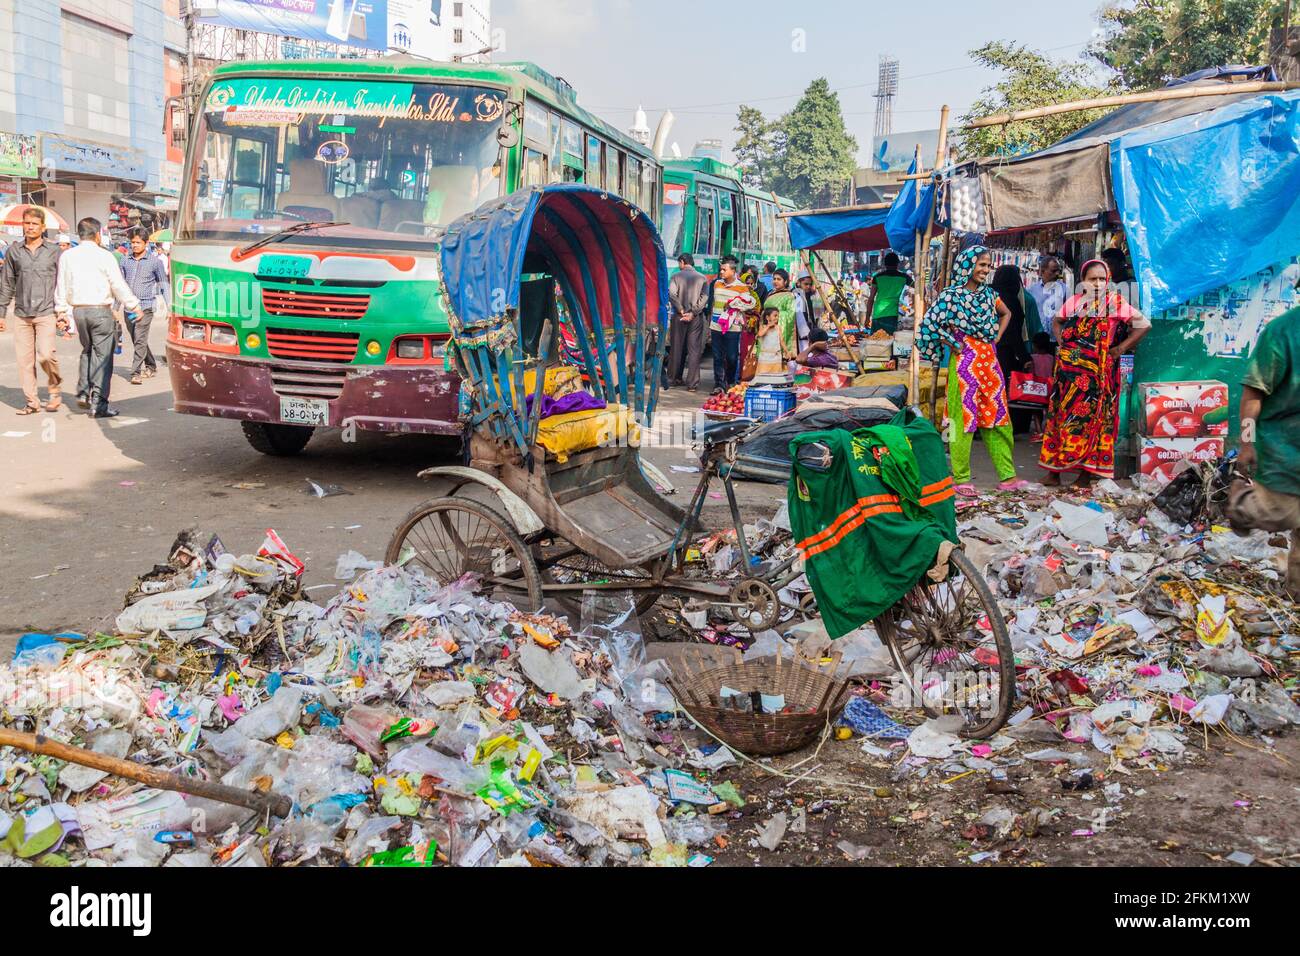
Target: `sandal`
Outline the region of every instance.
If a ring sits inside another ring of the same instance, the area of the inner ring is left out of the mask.
[[[61,398],[56,398],[51,400],[44,405],[44,410],[47,412],[55,412],[61,409],[63,405]]]
[[[42,410],[39,406],[26,406],[15,413],[20,416],[27,416],[35,414],[39,414]]]
[[[1000,491],[1008,492],[1020,491],[1029,488],[1029,483],[1022,479],[1015,478],[1000,483],[998,487]]]
[[[977,487],[970,483],[964,483],[956,486],[955,491],[958,496],[966,498],[978,498],[980,493]]]

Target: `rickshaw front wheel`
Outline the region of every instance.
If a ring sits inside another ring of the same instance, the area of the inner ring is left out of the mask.
[[[389,543],[385,557],[385,564],[404,564],[418,566],[440,583],[449,584],[469,574],[478,576],[484,593],[498,595],[525,612],[541,611],[543,604],[542,579],[530,550],[507,518],[490,505],[468,498],[453,497],[430,500],[416,507],[402,520]]]

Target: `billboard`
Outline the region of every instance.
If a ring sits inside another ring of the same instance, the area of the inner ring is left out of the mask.
[[[38,156],[37,141],[35,136],[4,132],[0,132],[0,175],[33,178],[37,177],[37,164]]]
[[[444,61],[451,59],[450,29],[443,26],[443,0],[387,0],[389,41],[388,46],[392,50],[431,60]]]
[[[939,134],[937,130],[930,130],[892,133],[887,136],[873,138],[873,150],[871,160],[872,168],[883,171],[905,172],[913,161],[916,147],[920,146],[924,165],[928,168],[933,162],[937,151]]]
[[[197,18],[202,22],[232,28],[326,43],[354,46],[374,50],[386,51],[389,47],[388,0],[208,0],[205,4],[196,4]]]

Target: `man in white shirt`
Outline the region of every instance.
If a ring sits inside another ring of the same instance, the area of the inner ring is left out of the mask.
[[[95,417],[107,418],[117,416],[119,412],[108,404],[118,323],[112,310],[115,299],[126,311],[139,311],[140,303],[125,281],[116,257],[98,243],[103,226],[97,219],[85,218],[78,223],[79,245],[63,253],[60,259],[55,294],[56,313],[74,318],[82,346],[80,383],[84,393],[78,395],[78,403]]]
[[[1030,285],[1027,290],[1036,301],[1043,329],[1051,335],[1052,321],[1060,316],[1062,308],[1069,295],[1069,288],[1063,277],[1063,270],[1060,260],[1052,256],[1046,256],[1040,264],[1040,280]]]

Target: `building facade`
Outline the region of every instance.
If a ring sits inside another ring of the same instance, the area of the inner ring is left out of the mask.
[[[155,213],[174,205],[181,158],[163,133],[169,79],[174,86],[184,42],[173,0],[0,0],[0,174],[6,201],[29,200],[54,208],[70,225],[89,215],[107,223],[131,205],[144,206],[151,221],[166,218]]]

